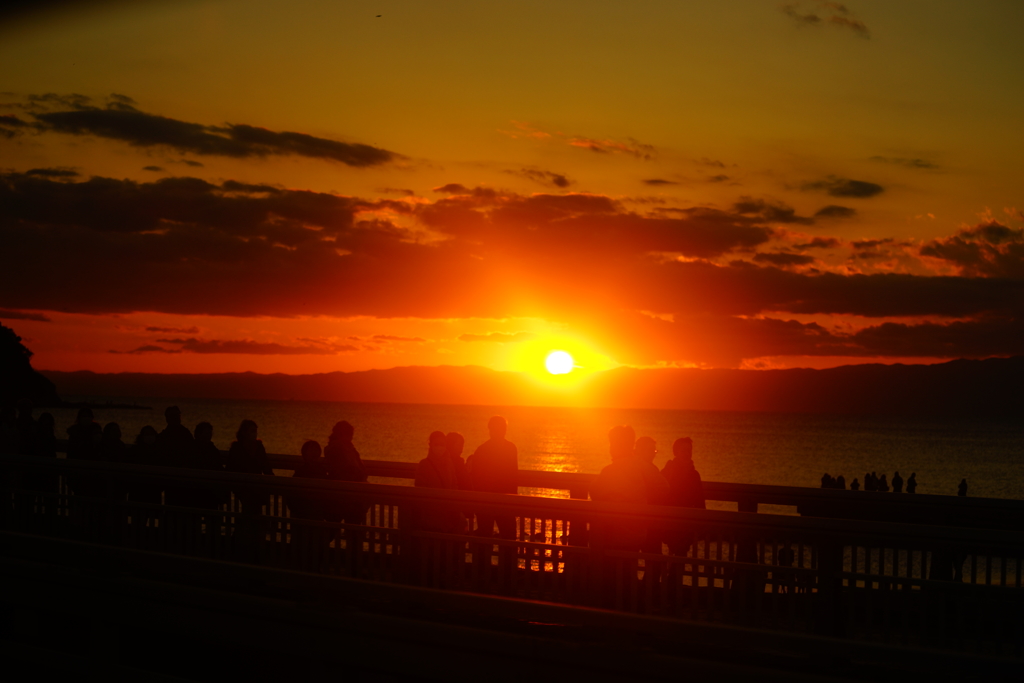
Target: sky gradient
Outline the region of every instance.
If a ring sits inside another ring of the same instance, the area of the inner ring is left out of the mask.
[[[573,354],[582,373],[625,365],[725,368],[822,367],[865,362],[927,362],[1024,354],[1024,132],[1023,5],[1015,2],[528,2],[194,2],[54,3],[3,15],[0,32],[0,103],[0,319],[25,338],[38,368],[55,370],[304,373],[420,365],[480,365],[499,370],[542,371],[544,354],[557,347]]]

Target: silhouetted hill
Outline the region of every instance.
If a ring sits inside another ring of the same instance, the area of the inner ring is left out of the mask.
[[[61,401],[52,382],[31,367],[32,352],[21,343],[21,338],[12,329],[0,324],[0,404],[11,405],[23,398],[29,398],[34,405],[47,407],[60,405]]]
[[[43,371],[67,395],[134,397],[173,397],[501,405],[562,405],[580,403],[610,407],[873,414],[988,415],[1024,415],[1024,356],[1007,359],[961,360],[935,365],[856,365],[823,370],[799,369],[758,371],[744,370],[651,369],[620,368],[596,375],[572,393],[541,386],[526,375],[471,366],[408,367],[360,372],[301,375],[242,373],[198,374],[170,374],[66,372]]]

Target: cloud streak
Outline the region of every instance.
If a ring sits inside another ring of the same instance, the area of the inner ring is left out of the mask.
[[[336,162],[355,167],[367,167],[389,163],[400,158],[396,153],[365,144],[342,142],[291,131],[275,131],[247,124],[207,125],[184,121],[140,111],[129,98],[115,96],[104,106],[97,106],[87,97],[44,97],[32,99],[32,104],[41,109],[32,111],[35,130],[79,136],[92,136],[120,141],[136,147],[147,148],[163,147],[183,153],[234,158],[261,158],[271,156],[295,156]],[[0,118],[0,126],[12,125]]]

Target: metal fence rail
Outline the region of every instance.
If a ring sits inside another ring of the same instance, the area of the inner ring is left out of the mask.
[[[1021,657],[1024,641],[1019,616],[1024,605],[1021,588],[1024,536],[1021,532],[646,506],[638,507],[573,500],[196,471],[177,469],[12,456],[0,458],[0,521],[7,530],[130,548],[394,583],[608,608],[621,611],[890,643]],[[515,538],[498,538],[482,533],[448,534],[425,531],[416,521],[436,511],[472,512],[515,517]],[[610,544],[610,531],[625,527],[645,532],[653,527],[672,541],[658,553],[642,553]]]

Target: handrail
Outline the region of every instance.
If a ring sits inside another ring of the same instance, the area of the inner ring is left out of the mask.
[[[865,541],[883,543],[898,538],[976,545],[1019,545],[1024,549],[1024,530],[977,529],[837,518],[822,518],[683,508],[671,506],[642,505],[493,493],[300,478],[146,465],[45,458],[36,456],[0,455],[0,464],[43,466],[49,469],[151,478],[170,486],[185,483],[219,484],[224,487],[266,490],[269,495],[297,496],[307,493],[354,497],[382,498],[458,510],[472,509],[490,512],[508,512],[540,518],[564,518],[577,517],[599,522],[610,523],[628,519],[639,525],[666,523],[703,523],[724,524],[747,530],[797,531],[827,538],[854,536]]]
[[[760,505],[790,506],[803,516],[874,520],[978,528],[1024,529],[1024,500],[1019,500],[925,494],[902,494],[727,482],[703,481],[705,500],[737,504],[738,511],[757,512]],[[557,472],[520,469],[517,482],[520,487],[567,490],[572,498],[586,499],[597,474],[577,472]],[[364,459],[362,463],[370,476],[405,480],[415,479],[417,463],[381,460]],[[273,469],[293,471],[302,461],[300,456],[288,454],[267,454],[269,463]],[[66,440],[58,440],[58,452],[66,452]]]

